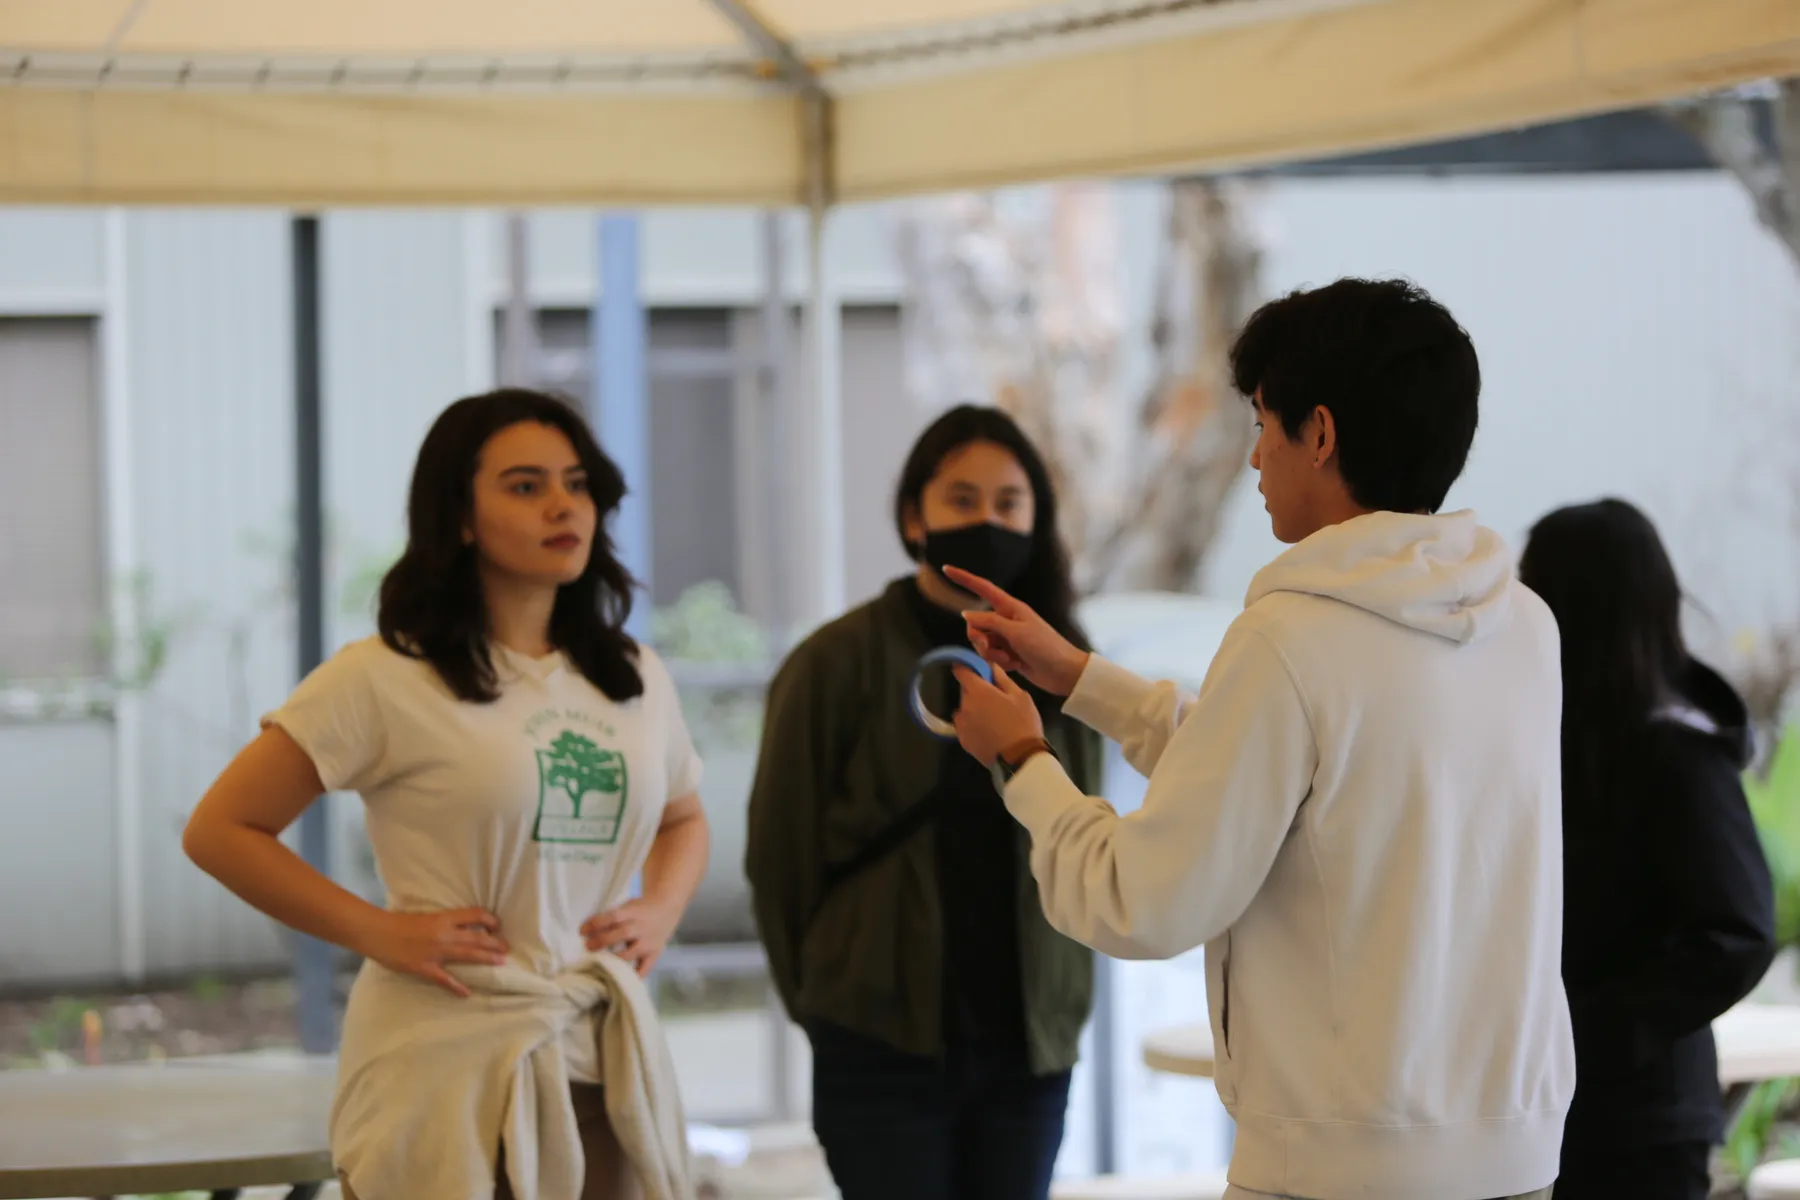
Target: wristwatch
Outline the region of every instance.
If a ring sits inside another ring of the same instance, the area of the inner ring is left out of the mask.
[[[1043,737],[1033,737],[1005,749],[996,757],[994,769],[998,786],[1003,787],[1022,769],[1030,759],[1041,753],[1055,757],[1055,751]]]

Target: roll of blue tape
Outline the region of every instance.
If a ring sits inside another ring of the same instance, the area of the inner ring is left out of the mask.
[[[970,649],[957,646],[944,646],[929,651],[917,661],[910,685],[910,709],[917,723],[927,732],[941,739],[955,739],[955,728],[951,722],[930,712],[925,705],[921,691],[923,677],[926,670],[939,664],[952,664],[964,666],[991,683],[993,679],[992,666]]]

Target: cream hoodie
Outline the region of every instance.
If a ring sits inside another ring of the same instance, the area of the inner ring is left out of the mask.
[[[1321,1200],[1482,1200],[1532,1191],[1553,1183],[1575,1069],[1561,976],[1560,689],[1557,631],[1547,608],[1517,581],[1507,548],[1467,512],[1441,516],[1376,513],[1315,533],[1258,573],[1195,698],[1093,658],[1065,710],[1117,741],[1150,783],[1141,809],[1121,818],[1103,800],[1083,796],[1048,755],[1031,760],[1006,789],[1007,806],[1032,834],[1032,865],[1050,921],[1068,935],[1115,957],[1162,959],[1205,943],[1218,1092],[1239,1125],[1229,1179],[1241,1189]]]

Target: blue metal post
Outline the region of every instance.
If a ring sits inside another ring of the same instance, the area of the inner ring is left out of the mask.
[[[592,312],[593,381],[589,417],[604,448],[624,474],[628,492],[610,527],[618,555],[643,587],[626,628],[632,636],[647,639],[650,627],[651,585],[653,568],[650,483],[650,429],[647,369],[647,320],[641,297],[640,228],[635,212],[608,212],[599,218],[597,275],[601,292]]]
[[[322,475],[323,471],[319,222],[314,215],[294,217],[291,238],[293,272],[295,467],[296,515],[295,566],[298,674],[303,678],[324,659],[324,573]],[[292,957],[296,984],[299,1033],[303,1049],[312,1055],[333,1052],[337,1041],[335,990],[336,948],[298,932],[293,935]],[[331,875],[328,796],[321,796],[300,816],[300,849],[305,860],[322,874]]]

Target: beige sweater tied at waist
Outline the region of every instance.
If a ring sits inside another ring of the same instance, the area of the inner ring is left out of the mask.
[[[612,954],[600,953],[551,978],[515,966],[454,968],[474,994],[462,999],[428,983],[367,962],[358,978],[347,1013],[330,1132],[334,1163],[360,1200],[492,1200],[500,1149],[516,1200],[579,1200],[585,1166],[561,1047],[563,1035],[578,1021],[592,1022],[598,1037],[607,1115],[647,1200],[693,1200],[693,1175],[674,1067],[647,988],[629,965]]]

